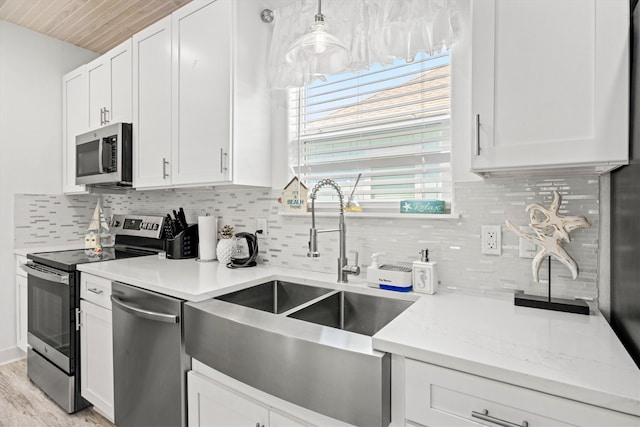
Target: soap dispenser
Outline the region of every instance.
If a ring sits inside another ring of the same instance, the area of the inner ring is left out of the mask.
[[[379,283],[378,276],[380,265],[377,258],[381,255],[387,255],[383,252],[379,252],[375,253],[371,256],[371,264],[367,268],[366,281],[367,279],[367,285],[371,287],[379,288]]]
[[[436,294],[438,280],[437,277],[436,262],[429,262],[428,249],[424,249],[419,252],[421,256],[419,260],[413,262],[412,269],[412,278],[414,291],[429,294]]]

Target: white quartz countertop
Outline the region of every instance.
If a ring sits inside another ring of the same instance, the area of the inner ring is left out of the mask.
[[[276,268],[260,265],[250,268],[230,269],[216,261],[210,262],[199,262],[194,259],[188,259],[178,260],[161,258],[155,255],[126,259],[78,265],[78,270],[178,298],[193,302],[202,301],[229,292],[274,279],[287,279],[310,284],[332,283],[337,286],[335,276],[331,275],[300,270]]]
[[[448,292],[423,296],[373,337],[373,345],[375,349],[576,400],[640,416],[640,372],[602,315],[596,312],[588,316],[514,306],[512,299],[466,295]],[[274,279],[294,280],[300,283],[332,286],[345,289],[359,287],[361,292],[374,292],[404,298],[419,295],[394,293],[367,288],[359,277],[347,285],[337,285],[335,275],[263,266],[241,269],[230,269],[216,262],[200,263],[193,259],[179,260],[165,259],[151,256],[79,265],[78,270],[194,302],[201,301],[229,292]]]
[[[640,416],[640,371],[626,351],[601,313],[592,311],[590,316],[514,306],[512,299],[473,296],[454,293],[439,293],[424,296],[373,337],[374,348],[425,362],[442,366],[623,412]]]

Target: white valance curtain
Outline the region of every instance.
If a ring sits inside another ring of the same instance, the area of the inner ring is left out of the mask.
[[[355,72],[368,69],[373,64],[389,64],[396,58],[405,58],[410,61],[419,52],[433,53],[449,48],[459,35],[460,28],[455,0],[323,0],[322,5],[322,12],[325,16],[329,32],[338,37],[350,50],[353,61],[347,71]],[[313,74],[308,64],[289,65],[285,58],[288,49],[297,38],[304,34],[312,23],[318,7],[317,0],[295,0],[289,5],[274,11],[274,29],[268,61],[268,77],[271,88],[301,87],[320,77]]]

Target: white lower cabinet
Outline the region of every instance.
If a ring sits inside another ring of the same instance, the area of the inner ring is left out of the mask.
[[[479,425],[548,426],[636,426],[640,425],[640,418],[587,404],[449,369],[407,359],[405,369],[406,425],[415,426],[475,426]]]
[[[297,419],[290,415],[272,408],[230,388],[190,370],[188,374],[188,418],[190,427],[210,427],[215,426],[226,427],[245,426],[268,427],[302,427],[314,425]]]
[[[17,347],[26,353],[27,349],[27,335],[28,319],[27,308],[28,304],[27,273],[19,267],[28,261],[25,256],[17,255],[16,258],[16,326],[16,333]]]
[[[325,426],[348,427],[345,423],[287,402],[242,383],[219,372],[193,359],[193,370],[188,372],[187,377],[188,399],[188,427],[234,427],[238,426],[247,427],[298,427]]]
[[[269,426],[269,409],[234,391],[191,371],[188,375],[188,418],[190,427],[219,426]]]
[[[112,315],[110,302],[111,284],[109,280],[84,273],[81,273],[81,326],[80,330],[81,350],[81,395],[109,420],[114,421],[113,351],[112,326]]]

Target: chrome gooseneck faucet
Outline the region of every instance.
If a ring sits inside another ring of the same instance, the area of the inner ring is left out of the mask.
[[[320,257],[317,247],[317,234],[327,232],[339,232],[338,280],[339,283],[348,283],[348,274],[358,275],[360,272],[360,268],[358,265],[358,254],[355,250],[355,265],[347,265],[348,261],[346,255],[346,230],[344,220],[344,196],[341,189],[337,183],[330,179],[321,179],[314,187],[311,192],[310,199],[311,197],[312,226],[310,230],[310,236],[308,257]],[[325,186],[330,186],[334,188],[338,194],[340,207],[339,224],[339,229],[330,229],[320,230],[316,229],[315,220],[315,201],[318,190]]]

